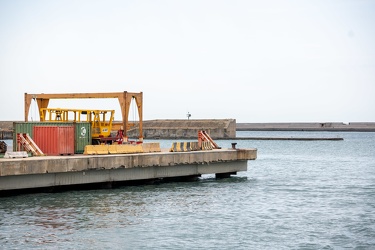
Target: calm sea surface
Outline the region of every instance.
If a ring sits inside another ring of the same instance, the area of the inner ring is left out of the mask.
[[[63,192],[65,193],[34,194],[0,198],[0,249],[268,249],[375,249],[375,133],[250,132],[238,132],[236,136],[335,137],[343,137],[345,141],[237,141],[237,148],[258,148],[258,160],[248,162],[248,170],[228,179],[216,180],[213,175],[203,176],[198,182],[184,182],[119,188],[115,189]],[[221,147],[231,147],[231,141],[217,141]],[[160,141],[162,147],[170,147],[172,141]]]

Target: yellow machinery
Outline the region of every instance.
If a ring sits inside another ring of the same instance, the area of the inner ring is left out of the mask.
[[[142,142],[143,140],[143,133],[142,129],[143,125],[143,93],[141,92],[137,93],[124,91],[124,92],[98,93],[75,93],[53,94],[46,94],[42,93],[38,94],[29,94],[25,93],[25,121],[28,122],[28,116],[31,103],[32,100],[35,100],[38,106],[38,110],[43,109],[47,109],[50,99],[78,99],[95,98],[99,99],[104,98],[113,98],[118,99],[121,108],[122,116],[122,123],[121,125],[123,130],[123,134],[125,142],[127,141],[127,132],[133,124],[129,123],[129,111],[132,99],[135,99],[138,112],[139,120],[138,127],[139,125],[139,141]],[[43,114],[44,117],[47,114]],[[111,127],[112,125],[112,119],[111,121]]]
[[[40,121],[67,122],[90,122],[92,129],[92,139],[94,140],[107,137],[111,135],[112,126],[115,110],[90,110],[72,109],[50,108],[40,108]]]

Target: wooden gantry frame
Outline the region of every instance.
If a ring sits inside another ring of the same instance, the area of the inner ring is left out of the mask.
[[[143,103],[143,92],[136,93],[124,91],[125,92],[101,93],[75,93],[53,94],[31,94],[25,93],[25,120],[27,123],[29,112],[30,106],[33,99],[36,100],[38,107],[38,111],[42,108],[48,108],[49,100],[52,99],[82,99],[93,98],[97,99],[106,98],[118,98],[121,109],[122,115],[122,124],[124,131],[124,137],[127,138],[127,131],[130,127],[129,118],[129,112],[132,99],[135,99],[138,111],[139,121],[139,140],[143,141]]]

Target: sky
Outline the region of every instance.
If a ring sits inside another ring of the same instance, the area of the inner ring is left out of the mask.
[[[24,117],[24,93],[64,93],[143,92],[143,120],[164,119],[187,119],[187,112],[191,114],[190,119],[234,119],[238,122],[375,122],[375,1],[369,0],[205,0],[178,1],[174,0],[78,0],[0,0],[0,121],[22,121]],[[116,109],[116,120],[122,119],[118,101],[114,99],[84,100],[51,100],[49,107],[111,109]],[[38,120],[37,106],[33,102],[29,119]],[[137,121],[137,115],[135,111],[132,118]]]

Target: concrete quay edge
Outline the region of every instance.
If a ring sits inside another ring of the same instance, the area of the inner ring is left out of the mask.
[[[0,177],[24,175],[63,173],[96,170],[127,169],[132,168],[163,167],[192,164],[194,165],[215,163],[222,162],[233,162],[240,161],[255,160],[257,156],[257,149],[213,149],[215,150],[202,151],[180,152],[161,152],[153,153],[131,154],[94,155],[55,156],[47,156],[24,158],[8,159],[0,158]]]

